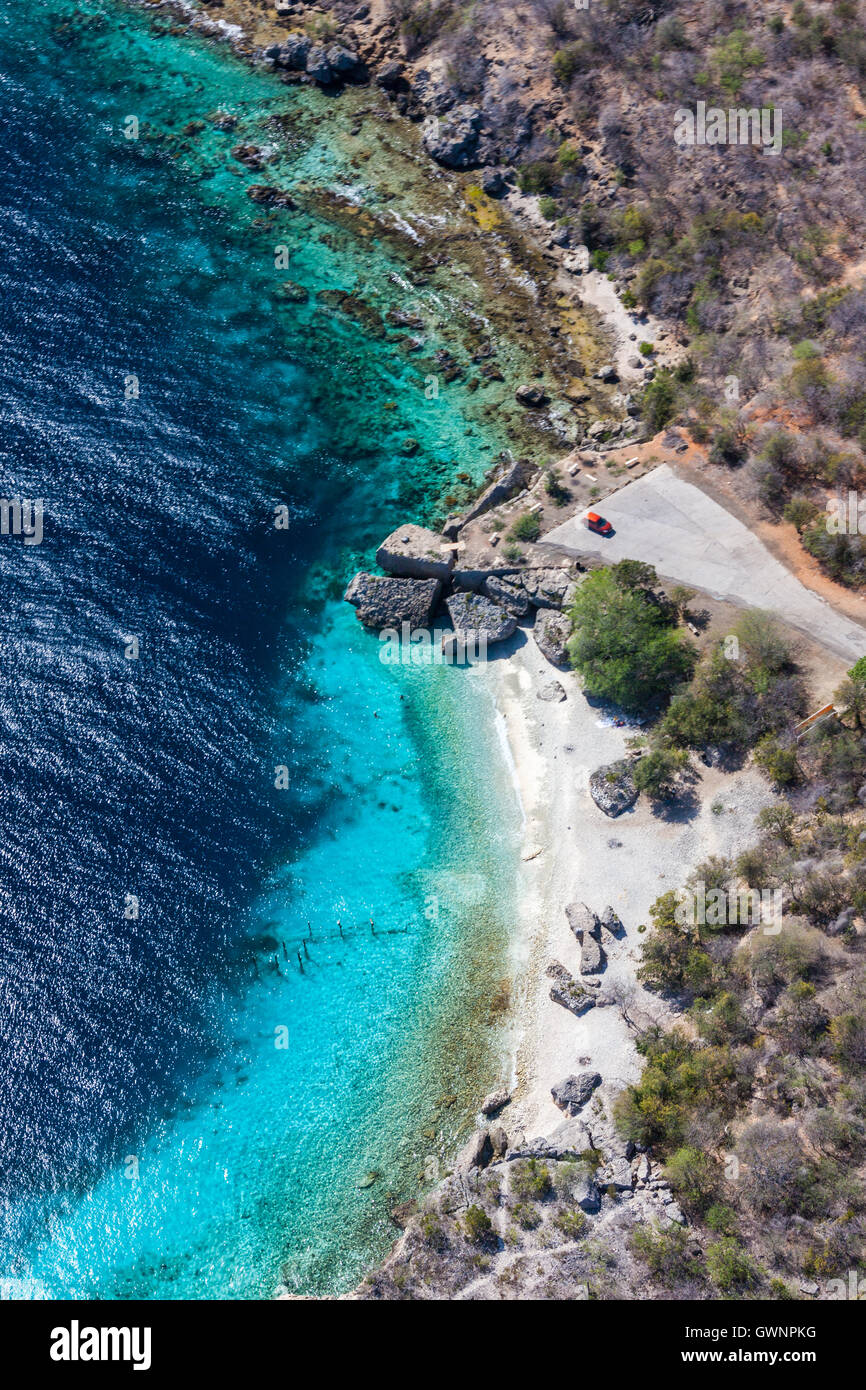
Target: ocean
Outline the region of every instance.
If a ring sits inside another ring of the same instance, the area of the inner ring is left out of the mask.
[[[24,7],[0,0],[0,70],[5,130],[0,156],[0,449],[3,497],[43,501],[42,541],[0,535],[3,617],[0,680],[0,1287],[12,1296],[124,1298],[269,1298],[277,1288],[329,1294],[350,1288],[397,1237],[389,1210],[435,1179],[469,1125],[482,1091],[498,1080],[519,816],[482,678],[446,667],[389,666],[340,595],[351,575],[400,520],[440,518],[491,465],[508,439],[459,379],[439,394],[429,388],[434,351],[460,354],[460,312],[482,334],[468,276],[453,292],[392,214],[393,236],[381,233],[392,194],[381,188],[381,165],[403,159],[380,97],[353,92],[338,101],[249,68],[218,43],[173,33],[170,18],[100,0]],[[422,357],[398,342],[387,315],[406,310],[426,324]],[[292,192],[281,206],[248,194],[258,181]],[[231,154],[247,143],[268,151],[264,171]],[[410,154],[405,177],[428,178]]]

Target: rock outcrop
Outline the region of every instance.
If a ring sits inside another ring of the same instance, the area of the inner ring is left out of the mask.
[[[450,578],[455,562],[455,551],[443,543],[441,536],[431,530],[412,524],[406,524],[393,531],[380,545],[376,554],[377,563],[390,574],[399,577],[432,578],[445,582]]]
[[[576,587],[576,582],[570,571],[559,568],[537,568],[525,571],[521,576],[521,582],[532,604],[538,609],[561,609],[569,605]]]
[[[367,627],[379,630],[390,628],[400,629],[403,623],[408,623],[411,630],[430,628],[441,594],[442,585],[437,579],[413,579],[386,577],[360,572],[353,577],[343,597],[356,608],[359,619]]]
[[[428,117],[422,128],[422,142],[427,152],[439,163],[453,169],[466,169],[474,166],[477,162],[482,113],[479,108],[466,104],[461,104],[442,115]]]
[[[597,806],[608,816],[615,817],[632,806],[636,802],[638,794],[628,762],[621,761],[601,767],[591,774],[589,783],[590,793]]]
[[[489,485],[459,520],[458,530],[464,525],[511,498],[528,487],[538,472],[538,468],[527,459],[523,458],[514,461],[510,460],[502,464]]]
[[[493,1151],[490,1135],[487,1129],[480,1129],[475,1131],[459,1155],[455,1163],[455,1170],[459,1172],[468,1172],[474,1169],[486,1167],[493,1157]]]

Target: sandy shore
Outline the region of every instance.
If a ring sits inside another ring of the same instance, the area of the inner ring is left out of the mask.
[[[618,819],[608,819],[591,800],[587,784],[592,770],[623,755],[630,729],[612,727],[607,711],[586,701],[575,673],[556,671],[539,652],[529,632],[513,639],[509,653],[477,669],[477,678],[490,682],[504,731],[525,817],[519,923],[514,942],[513,1042],[509,1082],[515,1097],[506,1114],[509,1133],[521,1127],[529,1138],[550,1133],[563,1118],[550,1097],[550,1087],[580,1067],[591,1067],[616,1088],[639,1078],[642,1063],[634,1045],[635,1032],[623,1016],[622,1000],[631,1019],[641,1025],[668,1017],[665,1005],[635,980],[641,937],[638,926],[649,921],[649,907],[663,891],[681,886],[689,871],[712,854],[731,855],[752,841],[757,812],[775,799],[765,780],[753,769],[730,774],[703,768],[695,790],[700,803],[688,818],[666,820],[654,815],[645,798]],[[623,921],[626,936],[610,947],[599,1000],[610,1000],[578,1018],[550,1000],[546,966],[556,959],[578,977],[581,951],[565,919],[564,906],[576,898],[600,913],[610,903]],[[568,692],[566,700],[556,704],[539,700],[538,691],[556,678]]]

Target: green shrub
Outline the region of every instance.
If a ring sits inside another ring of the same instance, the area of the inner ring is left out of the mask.
[[[723,1292],[738,1290],[753,1289],[760,1281],[760,1270],[754,1261],[742,1248],[738,1241],[731,1237],[725,1237],[709,1245],[706,1252],[707,1269],[712,1282]]]
[[[710,1206],[717,1190],[718,1182],[717,1165],[708,1154],[700,1150],[686,1146],[675,1151],[665,1165],[665,1171],[669,1182],[690,1208],[702,1212]]]
[[[576,1240],[581,1238],[586,1232],[588,1224],[587,1218],[581,1209],[564,1209],[557,1213],[554,1223],[566,1238]]]
[[[657,433],[675,417],[677,394],[673,376],[667,368],[660,370],[655,377],[645,388],[641,401],[641,410],[643,417],[652,433]]]
[[[705,1223],[709,1229],[720,1235],[729,1236],[736,1236],[738,1232],[738,1220],[735,1211],[729,1206],[713,1202],[706,1211],[704,1218]]]
[[[549,1170],[535,1158],[531,1158],[512,1165],[511,1188],[515,1195],[522,1200],[538,1200],[546,1196],[552,1189],[552,1182]]]
[[[688,755],[685,751],[657,746],[636,762],[633,769],[633,779],[638,790],[645,793],[654,801],[666,802],[672,800],[679,790],[681,773],[688,764]]]
[[[536,1209],[526,1203],[519,1203],[514,1206],[512,1214],[520,1227],[525,1230],[530,1230],[535,1229],[541,1224],[542,1218]]]
[[[557,175],[556,167],[551,161],[539,160],[524,165],[520,170],[518,176],[518,186],[522,192],[536,195],[549,193],[555,188]]]
[[[546,493],[557,506],[565,505],[570,499],[571,495],[569,491],[562,483],[556,470],[549,467],[545,472],[544,483]]]
[[[803,531],[820,516],[820,507],[810,499],[797,492],[785,506],[783,512],[783,517],[793,525],[799,531]]]
[[[537,540],[541,532],[541,524],[537,515],[527,512],[515,519],[508,535],[513,539],[527,542],[533,542]]]
[[[664,1231],[652,1226],[640,1226],[634,1232],[631,1239],[632,1252],[645,1263],[652,1274],[664,1284],[669,1286],[681,1280],[699,1277],[701,1270],[699,1262],[688,1250],[688,1234],[680,1226],[676,1225]]]
[[[776,787],[791,787],[801,780],[801,772],[795,748],[783,746],[773,735],[767,735],[756,746],[754,756],[756,763]]]
[[[493,1235],[493,1227],[489,1216],[482,1208],[476,1205],[470,1205],[464,1215],[464,1227],[467,1237],[473,1244],[482,1245],[489,1243]]]

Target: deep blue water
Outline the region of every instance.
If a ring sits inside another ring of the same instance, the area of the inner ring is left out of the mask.
[[[424,515],[459,468],[478,474],[497,445],[453,408],[437,419],[405,366],[382,342],[316,307],[274,306],[273,238],[291,240],[295,278],[352,289],[362,256],[365,284],[389,284],[393,253],[318,233],[314,217],[264,233],[227,162],[230,145],[288,106],[316,100],[251,73],[213,46],[153,34],[148,18],[94,2],[83,25],[68,2],[39,8],[25,33],[18,6],[0,0],[0,79],[6,128],[0,154],[0,479],[2,496],[45,499],[42,544],[0,535],[0,1194],[0,1270],[53,1296],[263,1296],[282,1281],[304,1290],[346,1288],[391,1239],[387,1207],[448,1151],[466,1121],[475,1074],[488,1067],[481,1002],[501,970],[508,912],[509,810],[488,816],[503,773],[481,716],[479,683],[458,672],[387,669],[339,595],[356,557],[406,513]],[[169,135],[220,105],[241,118],[232,136],[206,129],[203,154],[119,134],[127,111]],[[408,462],[396,444],[410,424],[421,450]],[[290,157],[301,162],[314,137],[299,133]],[[273,526],[275,506],[291,510],[288,531]],[[274,786],[280,765],[289,768],[289,790]]]

